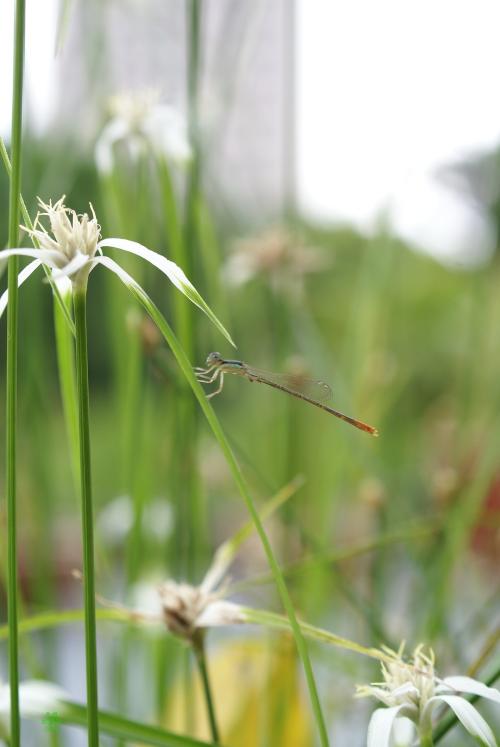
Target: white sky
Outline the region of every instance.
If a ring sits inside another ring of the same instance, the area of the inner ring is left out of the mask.
[[[500,71],[500,3],[496,0],[298,0],[298,185],[301,203],[311,215],[324,219],[347,219],[368,228],[382,211],[388,211],[393,225],[406,237],[444,257],[468,252],[471,239],[478,254],[492,250],[492,234],[486,222],[432,176],[437,166],[478,150],[492,148],[500,142],[500,101],[498,78]]]
[[[298,86],[297,102],[298,128],[298,200],[309,215],[327,221],[346,220],[369,231],[383,212],[401,235],[442,257],[469,258],[471,245],[476,258],[491,251],[493,238],[486,220],[433,176],[437,166],[495,146],[500,142],[500,99],[498,80],[500,69],[500,0],[297,0]],[[30,113],[30,121],[42,129],[49,121],[54,90],[54,31],[56,27],[57,3],[53,0],[27,0],[26,106]],[[0,132],[8,133],[10,117],[12,30],[14,1],[0,3]]]

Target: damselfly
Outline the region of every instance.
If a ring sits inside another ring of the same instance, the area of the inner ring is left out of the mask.
[[[218,381],[219,387],[209,394],[208,399],[222,392],[224,380],[224,374],[229,373],[245,377],[251,382],[259,382],[280,390],[314,405],[352,425],[374,436],[379,436],[377,429],[361,421],[346,415],[332,408],[326,403],[332,398],[331,388],[323,381],[313,380],[299,375],[281,374],[273,373],[255,368],[239,360],[224,359],[219,353],[213,352],[208,355],[205,368],[197,367],[195,370],[198,381],[205,384],[212,384]]]

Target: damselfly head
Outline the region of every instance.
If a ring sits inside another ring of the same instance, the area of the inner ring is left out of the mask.
[[[208,356],[206,360],[206,364],[208,368],[209,367],[223,363],[223,359],[220,353],[216,352],[211,352]]]

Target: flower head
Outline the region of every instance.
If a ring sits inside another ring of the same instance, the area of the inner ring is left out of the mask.
[[[403,647],[396,653],[390,650],[386,650],[392,660],[381,664],[383,681],[365,686],[358,686],[357,695],[361,697],[370,695],[375,697],[389,707],[405,705],[408,711],[418,716],[419,709],[423,708],[434,693],[436,679],[434,669],[435,656],[431,649],[428,655],[424,652],[423,645],[414,650],[412,663],[405,662],[402,657]]]
[[[48,204],[38,198],[39,207],[43,210],[38,212],[32,229],[22,226],[22,228],[38,242],[41,252],[45,252],[46,264],[62,271],[61,275],[73,275],[75,283],[85,281],[91,268],[93,260],[96,254],[100,237],[100,228],[92,205],[90,205],[91,219],[87,213],[79,215],[73,210],[64,205],[65,195],[53,205],[50,199]],[[44,216],[49,219],[52,236],[40,220]]]
[[[129,610],[134,618],[145,622],[160,623],[166,626],[170,633],[183,639],[188,642],[196,644],[206,628],[246,623],[245,608],[224,598],[228,591],[227,583],[222,583],[227,574],[227,570],[233,558],[233,554],[225,542],[218,550],[201,583],[197,586],[169,579],[156,584],[142,582],[136,585],[133,592],[135,606],[133,610]]]
[[[330,258],[318,248],[307,246],[305,242],[284,227],[277,226],[269,229],[254,237],[237,241],[232,254],[227,261],[223,270],[225,278],[229,284],[236,286],[242,285],[255,277],[261,276],[268,281],[275,290],[282,290],[299,295],[302,289],[302,278],[304,274],[322,271],[330,265]]]
[[[382,664],[383,681],[357,687],[358,697],[372,696],[381,701],[388,708],[376,710],[372,716],[368,730],[368,747],[390,747],[395,724],[400,719],[410,719],[421,738],[432,733],[432,712],[436,704],[443,703],[449,706],[467,731],[472,735],[479,738],[489,747],[496,747],[496,741],[488,724],[470,702],[464,698],[462,694],[472,694],[481,696],[500,704],[500,691],[485,685],[478,681],[466,676],[453,676],[441,679],[436,674],[434,653],[430,648],[426,654],[422,644],[416,648],[410,662],[403,658],[404,643],[397,653],[385,647],[383,651],[386,657],[386,662]]]
[[[200,630],[209,627],[237,624],[246,621],[239,605],[221,599],[223,592],[214,593],[210,588],[204,588],[203,583],[199,586],[194,586],[184,583],[178,583],[172,580],[168,580],[159,586],[158,591],[162,607],[163,619],[170,632],[192,642]]]
[[[38,240],[41,248],[61,252],[67,260],[73,259],[79,252],[89,257],[93,257],[96,253],[97,243],[100,237],[100,229],[92,205],[90,205],[92,220],[86,213],[78,216],[74,210],[67,208],[64,204],[64,195],[53,206],[51,200],[47,205],[39,198],[39,205],[46,211],[38,213],[33,230],[23,227]],[[54,238],[51,238],[46,229],[42,226],[36,230],[36,226],[40,223],[40,216],[48,216]]]
[[[150,150],[176,163],[183,164],[191,158],[191,149],[187,135],[188,129],[186,121],[180,112],[172,107],[159,103],[159,93],[151,88],[141,91],[120,93],[110,99],[110,110],[112,117],[103,129],[96,144],[95,155],[98,168],[104,174],[111,172],[114,164],[114,148],[119,143],[123,143],[132,159],[136,159]]]

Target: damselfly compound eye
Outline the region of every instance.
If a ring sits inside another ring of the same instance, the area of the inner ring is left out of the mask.
[[[209,366],[213,365],[217,363],[221,362],[222,358],[220,353],[216,352],[211,352],[208,356],[206,360],[206,365]]]

